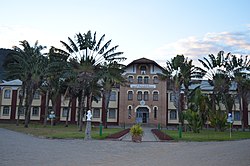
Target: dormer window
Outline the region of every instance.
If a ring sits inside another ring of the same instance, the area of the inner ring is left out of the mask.
[[[146,66],[141,66],[140,69],[142,75],[146,74]]]

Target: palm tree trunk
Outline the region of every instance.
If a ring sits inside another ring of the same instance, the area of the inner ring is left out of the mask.
[[[33,99],[33,93],[30,94],[32,95],[28,94],[29,98],[28,96],[28,104],[26,108],[25,121],[25,126],[23,127],[28,128],[28,126],[30,119],[31,107]]]
[[[28,128],[28,126],[30,118],[31,106],[33,98],[33,94],[32,83],[30,80],[26,90],[25,106],[25,123],[24,127],[27,128]]]
[[[79,127],[79,131],[82,131],[83,127],[83,119],[84,111],[85,101],[85,97],[84,90],[82,90],[81,98],[80,109],[80,118]]]
[[[46,100],[45,98],[46,101],[45,106],[45,110],[44,121],[43,126],[46,127],[47,125],[48,109],[49,107],[49,90],[47,90],[46,93]]]
[[[68,125],[69,113],[71,109],[72,97],[70,97],[69,104],[68,105],[67,114],[66,118],[65,127],[68,127]]]
[[[103,94],[103,98],[102,101],[103,99],[102,108],[102,121],[104,128],[107,128],[107,114],[109,105],[109,101],[111,93],[111,90],[104,90]]]
[[[16,124],[16,126],[19,126],[20,114],[21,110],[23,110],[23,104],[25,92],[25,83],[23,83],[22,86],[22,94],[19,95],[19,101],[18,110],[18,114]]]

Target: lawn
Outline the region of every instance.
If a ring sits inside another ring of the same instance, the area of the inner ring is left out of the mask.
[[[177,130],[163,130],[167,135],[171,136],[174,140],[181,141],[226,141],[235,140],[246,139],[250,139],[250,132],[248,131],[243,132],[241,131],[233,131],[230,139],[230,133],[229,131],[221,132],[217,132],[213,130],[207,130],[203,129],[200,133],[194,133],[190,131],[186,132],[182,132],[182,138],[179,138],[179,135]]]
[[[76,125],[69,125],[68,127],[64,127],[64,125],[58,124],[54,126],[52,126],[48,125],[47,127],[43,127],[43,125],[39,124],[31,124],[30,123],[29,128],[24,128],[23,125],[17,126],[14,124],[1,124],[0,122],[0,128],[5,128],[11,130],[28,134],[33,135],[39,137],[49,138],[58,139],[83,139],[85,134],[83,129],[82,133],[78,131],[78,129]],[[112,134],[116,133],[122,130],[121,128],[117,127],[118,128],[113,128],[103,129],[102,132],[102,136],[99,135],[99,127],[92,127],[91,135],[93,139],[104,139],[108,136]]]

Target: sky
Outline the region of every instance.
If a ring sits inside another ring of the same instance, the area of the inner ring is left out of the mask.
[[[35,1],[33,0],[8,0],[0,2],[0,48],[11,48],[19,45],[19,41],[26,40],[32,45],[38,40],[40,44],[49,48],[53,46],[63,49],[60,40],[67,42],[68,37],[74,38],[76,33],[85,33],[89,30],[96,32],[98,40],[105,33],[105,41],[112,39],[111,46],[120,45],[116,51],[122,51],[127,59],[123,64],[127,64],[136,59],[144,57],[155,61],[164,67],[167,60],[170,60],[178,54],[182,54],[186,57],[193,60],[194,64],[198,64],[197,59],[202,59],[209,54],[216,54],[222,50],[226,53],[230,52],[234,54],[245,55],[250,55],[250,12],[249,8],[250,4],[250,0],[52,0]]]

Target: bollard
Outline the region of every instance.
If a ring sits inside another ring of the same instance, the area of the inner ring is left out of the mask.
[[[158,130],[162,129],[161,128],[161,126],[159,122],[158,124]]]
[[[182,127],[180,123],[178,129],[179,138],[182,138]]]
[[[100,123],[99,128],[99,136],[102,136],[102,123]]]

